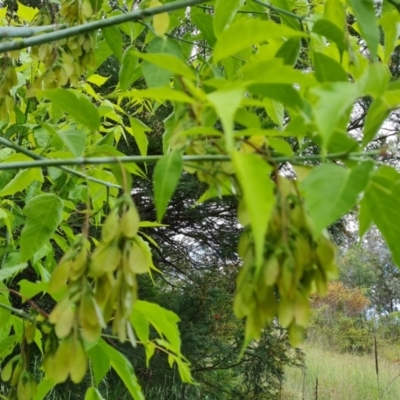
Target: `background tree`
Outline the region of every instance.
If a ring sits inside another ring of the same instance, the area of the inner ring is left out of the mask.
[[[353,245],[340,260],[340,271],[341,281],[348,287],[352,288],[357,287],[363,289],[376,313],[381,314],[391,313],[398,310],[398,305],[400,297],[400,275],[398,267],[394,263],[392,257],[385,243],[379,234],[376,229],[371,229],[360,244]]]

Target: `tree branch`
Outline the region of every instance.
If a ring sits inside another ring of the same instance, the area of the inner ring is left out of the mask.
[[[88,158],[82,157],[66,159],[38,159],[35,161],[13,162],[7,163],[0,163],[0,170],[5,170],[31,168],[56,167],[72,165],[93,165],[106,164],[129,163],[136,163],[140,164],[149,163],[155,163],[163,157],[163,155],[151,155],[147,156],[132,156],[110,157],[92,157]],[[300,164],[309,161],[323,161],[335,159],[344,160],[349,160],[356,159],[361,162],[363,158],[367,158],[381,156],[387,159],[392,159],[396,158],[392,153],[388,152],[384,149],[379,149],[366,152],[347,152],[333,153],[326,155],[290,156],[286,156],[264,157],[268,161],[278,163],[285,162],[289,162],[293,164]],[[224,162],[232,160],[229,155],[182,155],[183,162]]]
[[[5,147],[10,148],[22,154],[26,155],[34,160],[49,160],[44,157],[39,155],[24,148],[4,138],[0,137],[0,144],[3,144]],[[83,173],[67,167],[60,165],[62,166],[55,166],[67,173],[74,175],[93,182],[101,184],[108,187],[113,187],[121,189],[122,187],[119,185],[104,181],[87,175]]]
[[[40,36],[31,37],[24,40],[13,41],[1,44],[0,47],[0,53],[3,53],[14,50],[18,50],[51,42],[83,34],[107,27],[117,25],[126,22],[137,22],[145,18],[164,13],[173,11],[206,2],[209,0],[187,0],[168,3],[163,5],[142,10],[138,9],[128,13],[109,18],[91,22],[81,25],[71,27],[54,32],[46,33]]]
[[[68,24],[56,24],[52,25],[41,26],[25,27],[0,27],[0,38],[25,38],[33,36],[37,34],[42,33],[50,32],[64,29],[68,27]]]

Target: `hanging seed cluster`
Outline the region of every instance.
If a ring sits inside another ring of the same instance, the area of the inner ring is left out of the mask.
[[[94,58],[95,34],[91,32],[80,35],[60,40],[55,43],[45,43],[32,48],[31,54],[33,59],[43,62],[45,70],[33,85],[34,88],[43,89],[52,89],[65,85],[69,82],[73,85],[78,84],[80,75],[84,73],[85,69],[89,66],[94,66],[95,59]],[[88,21],[97,10],[95,0],[93,3],[89,0],[61,0],[60,14],[62,21],[70,26],[81,25]],[[50,10],[47,8],[42,8],[32,23],[36,26],[42,26],[51,24]]]
[[[112,325],[113,333],[117,335],[122,342],[128,338],[134,343],[133,333],[129,320],[133,303],[137,296],[137,284],[136,275],[150,272],[152,267],[151,252],[146,243],[138,236],[139,216],[133,201],[129,195],[124,195],[119,201],[116,208],[109,214],[102,227],[102,240],[92,255],[88,273],[95,279],[95,300],[102,311],[105,321],[112,319]]]
[[[265,240],[264,257],[264,263],[260,269],[255,267],[255,258],[254,243],[249,232],[245,231],[241,238],[239,245],[239,253],[244,263],[237,280],[237,292],[234,305],[235,312],[238,317],[247,317],[246,326],[246,338],[259,337],[261,330],[277,316],[281,325],[288,328],[290,342],[295,345],[302,341],[304,329],[307,325],[310,311],[309,295],[314,292],[321,294],[326,293],[328,279],[338,274],[335,262],[335,249],[326,234],[316,235],[305,210],[297,189],[295,182],[280,176],[277,180],[277,201],[270,220]]]
[[[14,108],[14,101],[13,97],[10,92],[12,88],[18,84],[18,79],[17,74],[13,65],[13,60],[6,55],[0,58],[0,119],[7,120],[9,112]]]
[[[36,381],[32,375],[28,370],[27,361],[23,352],[11,358],[4,366],[1,371],[1,381],[10,383],[11,389],[8,395],[8,399],[13,400],[31,400],[35,395],[37,391],[37,385]],[[36,323],[32,319],[32,321],[25,320],[23,325],[24,329],[24,337],[23,346],[32,343],[34,340]]]
[[[95,45],[95,33],[91,32],[50,43],[46,43],[32,47],[30,54],[33,60],[39,61],[39,68],[44,70],[32,85],[32,89],[49,89],[58,88],[67,84],[78,85],[79,77],[85,72],[86,68],[95,65],[94,49]],[[20,55],[20,51],[12,51],[2,55],[0,59],[0,119],[7,120],[14,107],[14,100],[11,89],[18,84],[15,61]],[[99,11],[100,2],[96,0],[62,0],[60,6],[60,19],[55,22],[72,26],[84,24]],[[30,26],[46,26],[53,24],[50,7],[42,7],[31,22]]]
[[[74,383],[80,382],[86,374],[87,360],[84,342],[94,343],[100,336],[102,329],[111,323],[113,332],[123,343],[127,338],[135,345],[134,333],[129,320],[134,302],[137,296],[137,287],[136,274],[149,272],[152,265],[150,252],[145,243],[138,235],[139,217],[135,206],[129,195],[124,195],[118,200],[115,208],[107,217],[102,228],[102,239],[94,251],[90,256],[88,241],[81,235],[61,260],[51,276],[49,288],[51,294],[59,293],[64,288],[64,294],[49,316],[49,321],[54,327],[48,331],[45,347],[44,368],[48,377],[57,382],[64,382],[69,376]]]

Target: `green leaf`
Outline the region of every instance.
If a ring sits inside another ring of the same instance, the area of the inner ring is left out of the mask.
[[[374,222],[382,234],[392,254],[394,262],[399,266],[400,264],[400,248],[399,244],[400,230],[400,175],[393,167],[384,166],[375,171],[372,176],[370,184],[365,193],[365,204],[368,208],[367,214],[371,215]]]
[[[48,287],[48,283],[40,281],[36,282],[31,282],[25,279],[18,281],[20,288],[19,292],[23,295],[22,302],[25,302],[26,300],[31,298],[35,296],[39,293],[46,292]]]
[[[328,152],[332,153],[345,152],[352,152],[352,151],[356,152],[361,150],[360,146],[358,141],[348,135],[347,131],[342,131],[338,129],[333,134],[328,146]],[[348,160],[344,160],[344,163],[357,163],[354,161]]]
[[[160,53],[151,53],[153,54],[145,53],[141,53],[137,51],[133,53],[142,59],[156,65],[161,68],[171,72],[178,75],[185,77],[192,80],[196,80],[196,75],[191,67],[190,67],[179,58],[174,55],[170,54]]]
[[[256,252],[256,262],[257,268],[261,267],[263,260],[265,235],[267,230],[268,224],[275,202],[274,185],[270,177],[273,168],[265,162],[258,155],[233,152],[232,159],[241,189],[244,202],[249,217],[254,239]]]
[[[280,127],[283,127],[284,124],[284,120],[285,112],[283,105],[279,102],[274,101],[269,99],[264,99],[263,102],[266,111],[269,118]]]
[[[134,316],[137,311],[148,320],[161,337],[165,337],[168,341],[173,351],[178,355],[180,354],[181,340],[178,326],[179,318],[175,313],[160,306],[158,304],[145,301],[137,300],[134,304],[131,316],[131,321],[134,326],[138,326],[138,319]],[[142,336],[148,337],[147,327],[141,321]]]
[[[149,62],[145,61],[141,65],[143,76],[146,82],[146,85],[150,88],[156,88],[163,87],[169,84],[171,73],[165,69],[158,66]]]
[[[130,320],[140,341],[145,344],[149,339],[150,330],[149,327],[149,321],[147,318],[146,314],[143,314],[136,306],[138,301],[137,300],[134,304],[132,314],[131,312]]]
[[[233,19],[235,17],[236,13],[244,3],[244,0],[216,0],[214,8],[214,16],[213,20],[214,32],[218,36]]]
[[[217,40],[214,32],[213,23],[213,16],[209,14],[204,13],[192,6],[191,11],[192,22],[197,26],[200,31],[202,36],[209,46],[214,46]]]
[[[365,162],[351,169],[347,169],[337,165],[331,164],[327,164],[314,168],[308,175],[301,184],[301,188],[304,193],[309,212],[314,222],[314,226],[317,234],[344,215],[347,212],[356,204],[358,196],[365,188],[369,180],[370,173],[373,167],[373,162]]]
[[[140,386],[138,382],[133,368],[130,362],[118,351],[109,345],[102,339],[100,339],[98,346],[101,348],[108,358],[112,367],[118,375],[132,396],[134,400],[145,400],[145,399]]]
[[[212,93],[207,96],[209,101],[214,107],[217,113],[221,120],[224,129],[226,140],[226,146],[228,151],[232,150],[234,145],[233,138],[233,127],[234,117],[239,106],[243,98],[244,90],[240,89],[231,89],[233,90],[220,91],[216,91]]]
[[[255,82],[265,84],[298,84],[310,87],[318,83],[317,82],[312,74],[306,74],[289,66],[284,64],[282,58],[266,59],[260,56],[261,57],[255,57],[244,65],[240,72],[243,74],[244,79],[250,82]]]
[[[367,43],[372,56],[374,58],[376,57],[380,36],[374,4],[374,0],[348,0],[356,18],[356,21],[360,29],[361,34]]]
[[[7,326],[11,316],[11,311],[7,309],[0,306],[0,330]],[[7,296],[1,292],[0,293],[0,304],[4,304],[6,306],[10,307],[11,305],[9,300]],[[1,270],[0,270],[1,273],[3,271]]]
[[[80,157],[83,155],[86,141],[86,136],[85,132],[75,129],[69,129],[65,130],[57,130],[57,134],[63,142],[65,144],[75,157]]]
[[[119,61],[121,62],[122,58],[123,41],[121,32],[118,28],[114,26],[110,26],[102,29],[102,33],[105,40],[107,44]]]
[[[139,223],[139,227],[144,227],[142,228],[149,227],[165,227],[169,225],[167,225],[156,222],[150,221],[140,221]]]
[[[107,81],[108,81],[109,77],[105,77],[98,74],[93,74],[89,77],[87,78],[87,82],[93,83],[95,85],[99,87],[103,86]]]
[[[104,399],[99,392],[96,387],[89,387],[87,391],[86,392],[84,400],[104,400]]]
[[[51,237],[62,220],[63,201],[54,194],[43,194],[34,197],[26,203],[23,212],[26,217],[26,223],[21,233],[20,243],[21,247],[21,260],[25,261],[32,257]]]
[[[20,192],[27,188],[32,182],[37,181],[42,182],[44,181],[41,169],[39,168],[31,168],[29,169],[21,170],[15,176],[4,188],[0,190],[0,196],[7,196],[12,195],[18,192]]]
[[[110,48],[105,40],[99,40],[97,43],[94,51],[96,55],[95,60],[95,65],[93,69],[89,69],[88,74],[89,75],[93,74],[109,57],[112,53],[111,49]]]
[[[48,378],[43,378],[40,382],[37,387],[37,391],[33,399],[34,400],[41,400],[45,399],[47,395],[56,384],[55,382]]]
[[[131,135],[135,138],[136,143],[139,149],[141,155],[143,156],[147,155],[148,141],[147,134],[145,133],[151,131],[151,129],[146,125],[138,119],[134,117],[129,117],[129,119],[131,127],[131,132],[130,130]]]
[[[338,27],[343,36],[345,35],[345,31],[347,22],[347,14],[346,10],[347,6],[343,2],[342,0],[326,0],[324,3],[324,11],[323,15],[324,19],[328,20],[328,22],[332,23]]]
[[[296,64],[301,48],[301,40],[296,38],[292,39],[290,39],[286,40],[284,44],[279,48],[275,55],[275,57],[280,58],[282,58],[285,65],[293,66]]]
[[[164,38],[158,37],[154,37],[149,43],[146,47],[146,53],[149,54],[160,54],[158,53],[168,54],[172,55],[182,60],[187,60],[184,56],[181,48],[178,41],[166,38],[165,36]]]
[[[390,109],[388,105],[383,96],[373,99],[373,101],[369,107],[366,117],[364,126],[363,139],[362,143],[364,147],[374,138],[383,123],[390,114]]]
[[[143,61],[140,65],[141,65],[141,69],[147,85],[149,87],[159,87],[164,86],[168,84],[170,79],[171,73],[165,69],[158,66],[147,61]],[[147,53],[156,54],[163,53],[172,55],[182,59],[182,50],[177,42],[164,38],[156,37],[147,45],[146,49]]]
[[[382,96],[387,104],[391,109],[397,108],[400,104],[400,89],[389,88],[390,90],[385,91]]]
[[[131,86],[134,81],[135,77],[134,72],[138,65],[138,58],[135,49],[137,48],[134,46],[129,46],[124,52],[122,58],[121,65],[119,73],[119,82],[121,91],[125,91]]]
[[[93,131],[98,129],[100,122],[100,117],[98,111],[89,98],[82,94],[75,91],[63,89],[55,89],[51,90],[44,90],[40,92],[61,110],[69,114],[77,122],[85,126]]]
[[[384,11],[380,19],[380,23],[384,34],[384,62],[389,63],[391,59],[397,40],[399,36],[399,27],[398,25],[400,21],[400,13],[396,10],[390,10],[386,12]]]
[[[331,42],[335,43],[341,53],[347,50],[349,46],[346,37],[344,28],[345,26],[343,22],[342,30],[334,23],[326,19],[321,19],[316,21],[312,28],[312,32],[325,37]]]
[[[9,278],[10,278],[17,273],[25,269],[28,265],[27,263],[22,263],[11,267],[9,267],[0,269],[0,281],[3,281]]]
[[[97,345],[90,349],[87,353],[89,358],[91,362],[91,366],[95,380],[96,385],[98,386],[104,377],[110,370],[110,362],[103,350]]]
[[[182,154],[178,151],[173,151],[168,154],[164,155],[156,164],[153,177],[154,199],[156,207],[157,221],[161,222],[169,202],[174,192],[180,178],[182,170]]]
[[[28,22],[30,22],[35,16],[38,12],[38,9],[34,7],[30,7],[23,4],[17,1],[18,6],[17,9],[18,10],[17,15],[18,17],[23,19]]]
[[[145,314],[142,313],[139,309],[135,308],[137,301],[134,304],[133,310],[130,317],[130,321],[134,329],[137,336],[144,346],[146,355],[146,365],[149,366],[150,360],[154,353],[154,347],[149,340],[150,329],[149,322]]]
[[[260,128],[260,121],[258,115],[247,110],[243,107],[240,107],[236,112],[234,117],[235,121],[236,122],[248,128]]]
[[[255,19],[240,19],[234,23],[222,32],[214,48],[214,63],[261,42],[271,40],[269,39],[285,37],[285,38],[304,37],[308,36],[304,32],[293,29],[287,26],[275,23],[270,20],[266,21]]]
[[[293,155],[293,151],[292,147],[286,140],[279,138],[269,138],[268,141],[268,145],[278,152],[280,154],[284,155],[289,156]]]
[[[311,89],[320,97],[314,108],[315,121],[323,139],[324,145],[328,144],[334,130],[337,126],[339,122],[353,104],[359,94],[358,89],[355,85],[349,82],[336,82],[332,83],[326,83],[323,87]]]
[[[19,335],[11,335],[1,341],[0,342],[0,361],[1,361],[10,354],[13,350],[16,344],[20,342],[20,338]]]
[[[249,85],[248,89],[253,93],[262,96],[267,97],[295,110],[301,110],[303,107],[303,101],[298,91],[292,85],[286,84],[259,84],[255,84]]]
[[[368,65],[367,69],[357,83],[360,89],[361,93],[375,97],[383,95],[387,88],[390,80],[391,79],[390,72],[387,66],[380,62],[375,62]]]
[[[322,53],[317,52],[313,52],[313,57],[315,73],[316,78],[321,82],[325,82],[348,81],[348,76],[346,72],[342,66],[335,60],[329,57]]]

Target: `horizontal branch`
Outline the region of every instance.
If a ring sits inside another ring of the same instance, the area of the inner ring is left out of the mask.
[[[0,53],[17,50],[52,42],[90,32],[107,27],[116,25],[127,22],[137,22],[147,17],[149,17],[163,13],[169,12],[206,2],[209,0],[187,0],[185,1],[177,1],[146,9],[138,9],[128,13],[96,21],[89,22],[82,25],[75,26],[54,32],[46,33],[42,35],[28,38],[24,40],[18,40],[0,44]]]
[[[0,27],[0,38],[25,38],[33,36],[37,34],[56,31],[64,29],[68,27],[68,24],[56,24],[52,25],[39,26],[19,27]]]
[[[104,181],[100,179],[89,176],[83,173],[67,167],[62,165],[58,166],[54,166],[65,172],[93,182],[101,184],[105,186],[110,187],[121,188],[121,186],[119,185]],[[28,150],[4,138],[0,137],[0,144],[3,144],[5,147],[10,148],[35,160],[48,160],[46,158]]]
[[[31,168],[36,168],[51,167],[89,165],[129,163],[135,163],[139,164],[150,163],[155,163],[163,157],[162,155],[153,155],[149,156],[132,156],[110,157],[81,157],[69,159],[43,159],[32,161],[4,163],[0,163],[0,170],[5,170]],[[322,161],[332,159],[344,160],[357,158],[360,162],[364,158],[369,158],[379,156],[383,156],[387,158],[391,158],[390,154],[385,153],[381,150],[377,150],[366,152],[343,152],[324,155],[294,156],[279,156],[267,158],[268,161],[279,163],[289,162],[295,164],[303,163],[309,161]],[[231,157],[227,155],[183,155],[183,162],[223,162],[230,161]]]

